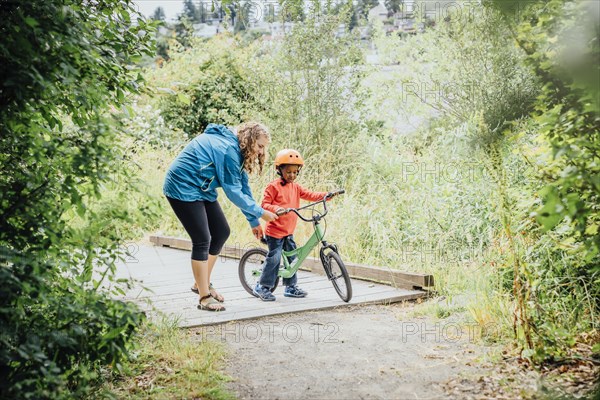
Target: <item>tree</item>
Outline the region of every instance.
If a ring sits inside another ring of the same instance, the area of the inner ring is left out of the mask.
[[[305,5],[303,0],[279,0],[280,6],[279,15],[282,21],[287,22],[291,22],[304,21],[305,17],[304,5]]]
[[[193,0],[184,0],[183,12],[180,17],[186,17],[189,21],[196,22],[197,15],[197,11],[196,7],[193,2]]]
[[[233,55],[228,53],[213,54],[204,62],[197,66],[195,74],[189,84],[178,88],[178,95],[164,98],[160,103],[161,114],[168,123],[180,129],[192,138],[203,131],[209,123],[220,123],[228,125],[236,125],[242,122],[244,116],[249,108],[254,105],[255,101],[245,70],[239,65]],[[205,54],[202,47],[194,47],[189,52]],[[176,61],[174,66],[169,66],[165,72],[169,73],[169,68],[180,68]],[[232,50],[224,44],[223,49]]]
[[[366,95],[360,83],[363,76],[360,64],[362,57],[361,49],[351,35],[339,35],[339,26],[349,18],[346,14],[322,15],[307,13],[306,19],[293,27],[291,34],[285,36],[274,57],[257,60],[251,75],[255,80],[257,108],[266,110],[264,119],[273,130],[286,133],[279,136],[281,146],[292,143],[302,149],[305,157],[312,157],[318,152],[332,155],[343,154],[351,159],[347,145],[355,139],[369,120],[363,106]],[[331,174],[341,179],[348,170],[345,165],[339,169],[326,171],[315,166],[315,173]]]
[[[358,18],[357,9],[354,5],[352,1],[336,3],[332,6],[326,9],[327,13],[333,15],[343,15],[347,16],[347,30],[352,31],[358,24]]]
[[[208,3],[201,1],[199,5],[196,10],[196,21],[202,23],[206,23],[207,17],[208,17],[210,13],[208,9]]]
[[[226,9],[231,21],[231,26],[235,27],[236,23],[236,19],[238,12],[236,8],[239,8],[239,3],[232,3],[234,2],[227,4]]]
[[[103,240],[92,230],[79,229],[67,223],[71,215],[87,216],[86,199],[101,196],[101,185],[115,172],[119,151],[116,143],[118,122],[106,114],[109,107],[118,110],[127,105],[128,95],[142,91],[143,81],[134,64],[144,55],[153,56],[154,26],[137,13],[132,0],[107,0],[84,4],[77,0],[47,0],[32,2],[0,2],[1,36],[0,95],[0,258],[0,398],[62,398],[83,397],[87,383],[97,378],[100,365],[110,363],[116,366],[129,348],[132,335],[143,316],[133,305],[110,299],[107,293],[97,290],[103,281],[92,275],[92,268],[106,267],[105,276],[110,278],[119,247],[117,234]]]
[[[384,3],[385,6],[388,11],[388,16],[391,16],[401,11],[404,3],[404,0],[385,0]]]
[[[265,10],[265,12],[263,17],[264,21],[268,23],[272,23],[276,21],[276,15],[275,8],[274,4],[267,4]]]
[[[191,47],[191,41],[194,35],[193,20],[190,19],[184,14],[178,17],[178,21],[175,25],[176,40],[185,48]]]
[[[370,10],[380,4],[378,0],[357,0],[356,6],[357,14],[358,15],[360,19],[368,19],[368,15]]]
[[[159,6],[159,7],[156,8],[151,18],[154,20],[161,21],[165,21],[166,17],[165,13],[163,8]]]
[[[238,17],[235,23],[234,28],[234,32],[237,33],[247,29],[250,22],[251,15],[252,11],[252,4],[248,1],[246,1],[238,7],[239,12],[237,13]]]

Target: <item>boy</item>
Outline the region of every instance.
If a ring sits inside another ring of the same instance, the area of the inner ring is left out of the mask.
[[[291,149],[284,149],[277,153],[275,160],[275,168],[280,178],[273,181],[266,187],[261,207],[266,210],[275,213],[281,212],[286,208],[299,208],[300,199],[311,201],[317,201],[322,199],[328,192],[311,192],[294,182],[304,164],[303,158],[298,151]],[[270,292],[275,284],[283,250],[288,251],[296,248],[293,236],[297,221],[297,215],[293,213],[288,213],[266,224],[266,239],[269,250],[260,279],[253,291],[262,301],[275,301],[275,296]],[[283,296],[299,298],[307,296],[307,292],[297,286],[297,277],[295,273],[291,278],[283,279],[283,283],[286,287]]]

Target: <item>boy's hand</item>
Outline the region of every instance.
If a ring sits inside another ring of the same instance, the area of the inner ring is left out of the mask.
[[[330,199],[340,194],[346,193],[344,189],[340,189],[342,190],[332,191],[327,193],[326,198],[329,199]]]
[[[256,239],[260,240],[264,235],[262,225],[259,224],[257,227],[252,228],[253,235],[254,235]]]

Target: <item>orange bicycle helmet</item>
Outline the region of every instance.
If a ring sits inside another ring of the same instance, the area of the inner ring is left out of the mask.
[[[276,154],[275,161],[275,167],[276,169],[283,165],[289,164],[302,166],[304,165],[304,161],[302,157],[298,151],[291,149],[283,149]]]

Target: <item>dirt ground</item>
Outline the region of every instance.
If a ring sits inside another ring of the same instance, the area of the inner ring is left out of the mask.
[[[458,323],[452,317],[439,321],[426,317],[414,317],[413,304],[404,304],[345,307],[337,309],[284,315],[207,327],[197,328],[196,333],[210,339],[225,342],[229,353],[226,372],[234,379],[227,385],[241,399],[435,399],[448,398],[444,384],[454,378],[473,375],[478,371],[477,365],[488,360],[498,349],[477,344],[475,331]]]
[[[231,377],[228,387],[240,399],[471,399],[597,399],[591,393],[600,375],[600,367],[594,363],[579,363],[570,367],[562,366],[554,370],[538,371],[525,367],[523,363],[500,347],[483,345],[480,337],[484,332],[466,322],[465,313],[457,313],[441,319],[420,315],[415,303],[400,303],[389,305],[357,306],[276,316],[192,329],[192,333],[202,340],[212,340],[224,343],[228,353],[225,373]]]

